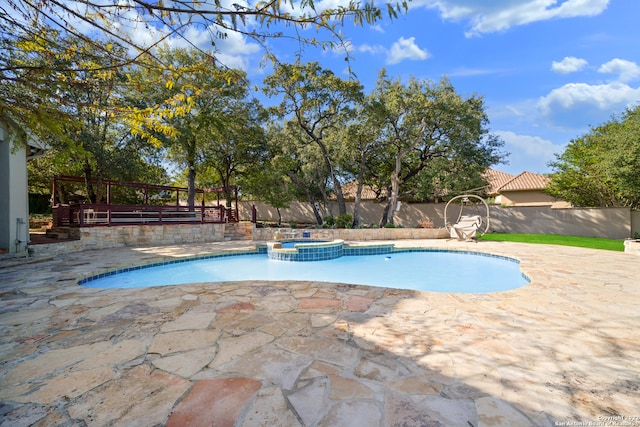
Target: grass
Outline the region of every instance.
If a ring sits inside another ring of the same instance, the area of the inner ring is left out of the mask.
[[[601,238],[597,238],[570,236],[535,234],[513,234],[491,233],[483,236],[478,240],[491,241],[495,241],[516,242],[538,244],[547,244],[582,247],[588,248],[617,251],[624,251],[624,242],[621,240],[617,240]]]

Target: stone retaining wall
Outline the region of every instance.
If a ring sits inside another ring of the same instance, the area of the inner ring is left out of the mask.
[[[303,231],[310,232],[313,239],[355,241],[385,240],[408,239],[440,239],[449,237],[449,233],[444,229],[410,228],[390,228],[368,229],[316,229],[266,228],[253,228],[253,240],[274,240],[274,235],[275,231],[280,230],[286,232],[293,232],[298,231],[301,237]]]
[[[103,249],[128,246],[146,246],[216,242],[225,241],[225,224],[171,224],[173,225],[92,227],[73,229],[75,236],[78,240],[66,241],[58,243],[33,245],[29,246],[34,256],[47,256],[93,249]],[[375,240],[418,239],[440,239],[450,237],[445,229],[407,228],[381,228],[379,229],[304,229],[311,233],[312,238],[324,240],[366,241]],[[274,240],[274,234],[276,230],[302,233],[303,229],[282,228],[257,228],[253,225],[252,236],[253,241],[265,241]]]
[[[224,241],[225,224],[173,224],[169,225],[152,225],[97,227],[89,227],[74,229],[80,236],[75,236],[78,240],[50,244],[34,245],[29,246],[35,256],[51,255],[94,249],[102,249],[127,246],[145,246],[215,242]]]

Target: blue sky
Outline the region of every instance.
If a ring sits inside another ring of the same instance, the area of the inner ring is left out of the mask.
[[[374,26],[358,27],[346,23],[342,32],[351,45],[353,70],[368,92],[372,89],[380,69],[386,68],[390,76],[405,78],[410,76],[437,81],[445,74],[460,94],[467,95],[476,94],[484,97],[491,124],[489,129],[505,141],[505,150],[511,153],[507,165],[497,165],[496,169],[515,174],[525,171],[544,173],[552,171],[547,164],[570,140],[588,132],[590,127],[598,125],[640,102],[640,0],[494,0],[420,0],[411,2],[409,12],[392,21],[385,20]],[[254,83],[259,83],[270,70],[258,67],[264,51],[248,40],[232,37],[218,44],[222,60],[227,64],[245,69]],[[343,53],[306,48],[303,54],[303,61],[317,61],[337,74],[347,77]],[[276,40],[269,43],[281,61],[293,61],[296,45]]]
[[[427,79],[436,82],[446,74],[459,94],[483,96],[490,121],[490,131],[504,139],[508,164],[497,165],[495,169],[515,174],[525,171],[540,173],[552,172],[547,165],[569,142],[640,102],[640,0],[414,0],[409,3],[409,11],[394,20],[385,19],[373,26],[356,27],[348,21],[341,30],[351,52],[351,68],[369,93],[373,88],[379,71],[384,67],[391,77]],[[230,33],[226,39],[216,40],[217,60],[227,66],[244,69],[254,85],[259,85],[271,69],[262,66],[265,50],[256,42],[237,33]],[[129,11],[120,15],[130,20],[114,24],[122,32],[128,32],[137,44],[151,44],[167,33],[162,27],[141,23],[150,16],[141,16]],[[343,52],[307,47],[303,53],[302,61],[317,61],[341,77],[348,78]],[[177,47],[189,46],[185,39],[203,49],[211,49],[211,35],[216,30],[202,25],[188,27],[182,38],[169,39],[170,44]],[[298,44],[289,39],[270,39],[267,44],[281,62],[294,62]],[[315,0],[315,6],[320,10],[344,4],[347,0]],[[309,30],[299,30],[304,37],[329,38],[328,34]],[[88,34],[95,30],[82,21],[76,21],[73,28]],[[253,4],[254,0],[218,0],[233,10],[233,4]],[[295,10],[298,0],[283,1],[283,7]],[[246,30],[260,30],[255,21],[248,19]],[[70,1],[66,5],[73,4],[83,13],[83,3]],[[0,0],[0,5],[6,6],[7,0]]]

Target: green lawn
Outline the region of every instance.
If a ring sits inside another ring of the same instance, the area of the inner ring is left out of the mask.
[[[624,251],[624,244],[622,240],[616,240],[601,238],[580,237],[572,236],[532,234],[513,234],[491,233],[483,236],[478,240],[489,241],[496,241],[517,242],[537,244],[549,244],[571,246],[618,251]]]

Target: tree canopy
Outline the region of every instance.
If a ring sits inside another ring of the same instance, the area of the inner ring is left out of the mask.
[[[44,25],[40,31],[2,40],[10,49],[1,56],[8,61],[0,80],[2,114],[18,119],[27,131],[51,144],[56,155],[43,160],[47,170],[86,176],[88,201],[99,202],[102,195],[91,187],[91,179],[166,180],[162,167],[175,168],[174,183],[188,182],[189,191],[188,203],[192,205],[196,186],[240,185],[241,193],[261,197],[282,208],[295,198],[309,201],[320,224],[326,214],[333,216],[330,199],[337,199],[337,215],[346,220],[347,211],[341,185],[355,180],[357,190],[353,224],[357,225],[361,190],[366,183],[387,199],[387,212],[380,224],[393,223],[393,208],[401,197],[426,201],[476,186],[482,170],[500,161],[502,141],[490,134],[482,97],[459,95],[447,79],[434,82],[412,78],[405,82],[382,71],[375,89],[368,96],[355,78],[342,78],[317,63],[274,64],[273,74],[264,79],[263,92],[271,98],[271,122],[259,102],[250,96],[246,73],[217,64],[214,53],[195,49],[172,49],[158,46],[131,58],[131,52],[118,37],[100,44],[72,32],[55,31]]]
[[[468,183],[470,179],[478,181],[481,173],[490,166],[499,162],[503,155],[499,149],[505,144],[497,137],[489,133],[488,126],[489,121],[485,111],[483,98],[475,95],[466,97],[460,95],[446,78],[434,82],[412,78],[405,84],[399,79],[393,79],[383,70],[380,74],[375,89],[368,99],[375,120],[376,138],[382,148],[372,159],[379,164],[369,168],[376,176],[379,188],[386,188],[387,198],[386,217],[382,218],[381,225],[393,222],[393,214],[402,189],[416,199],[432,200],[442,195],[452,194],[453,190],[465,190],[463,186],[453,187],[450,181],[456,181]],[[434,174],[440,178],[439,182],[434,181]]]
[[[338,202],[339,216],[347,213],[339,176],[340,172],[337,160],[342,145],[330,136],[355,117],[355,104],[363,100],[362,87],[358,81],[340,79],[329,70],[323,68],[316,62],[304,64],[278,64],[273,74],[264,79],[264,90],[267,95],[281,97],[281,103],[272,109],[273,114],[280,119],[290,120],[301,132],[301,142],[315,144],[320,151],[323,162]]]
[[[99,3],[82,0],[43,0],[36,2],[28,0],[6,0],[0,6],[0,117],[7,117],[25,126],[33,133],[63,135],[58,126],[59,115],[55,108],[47,108],[47,104],[65,102],[59,96],[58,87],[65,84],[69,74],[79,72],[120,72],[132,66],[155,69],[166,69],[172,66],[155,50],[170,40],[176,40],[205,54],[216,68],[234,72],[218,60],[217,42],[233,34],[254,40],[267,51],[269,38],[293,39],[300,48],[311,45],[329,49],[342,48],[346,56],[351,55],[343,42],[341,28],[348,20],[356,25],[372,24],[385,18],[393,19],[408,8],[405,0],[380,3],[369,0],[362,2],[352,0],[345,4],[323,9],[311,0],[276,0],[249,2],[223,3],[217,0],[156,1],[132,0],[107,0]],[[35,59],[25,62],[19,59],[26,52]],[[103,56],[102,64],[83,60]],[[202,36],[209,38],[210,46],[202,47]],[[33,81],[45,81],[49,83],[34,88]],[[29,95],[22,97],[11,96],[16,92]],[[197,42],[191,38],[198,33]],[[300,31],[309,28],[316,31]]]
[[[636,209],[640,208],[640,105],[626,110],[620,117],[614,117],[609,121],[592,129],[586,134],[571,141],[563,153],[556,155],[556,160],[549,164],[554,170],[548,191],[552,196],[570,202],[576,206],[593,207],[609,207],[622,206]]]

